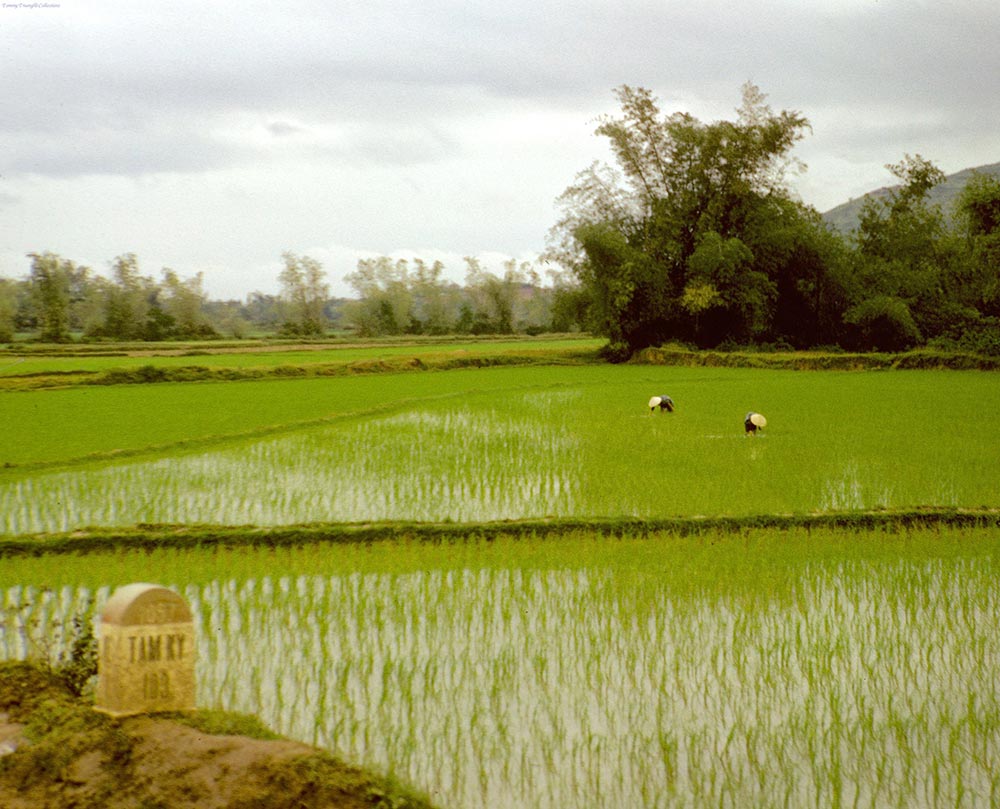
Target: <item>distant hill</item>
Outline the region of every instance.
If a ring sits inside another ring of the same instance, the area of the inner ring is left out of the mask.
[[[931,203],[939,205],[948,215],[952,212],[954,204],[966,183],[974,173],[989,174],[1000,179],[1000,162],[963,170],[947,176],[944,182],[931,189],[929,196]],[[822,214],[823,220],[842,233],[849,233],[856,229],[860,212],[865,200],[869,197],[885,197],[892,189],[900,186],[890,186],[881,188],[837,206]]]

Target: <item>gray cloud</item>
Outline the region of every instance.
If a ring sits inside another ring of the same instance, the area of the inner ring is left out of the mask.
[[[222,146],[194,130],[169,131],[162,127],[152,126],[136,130],[110,127],[77,130],[57,137],[45,137],[31,132],[0,139],[0,167],[12,176],[20,174],[60,177],[100,174],[130,176],[169,171],[199,172],[230,164],[240,158],[232,148]]]
[[[854,105],[875,111],[928,106],[959,115],[997,90],[1000,64],[995,13],[981,3],[857,2],[838,12],[833,4],[584,2],[571,8],[552,1],[509,5],[449,3],[293,4],[221,4],[222,12],[206,4],[197,17],[136,11],[134,4],[108,3],[113,10],[67,24],[44,49],[27,37],[5,62],[19,79],[0,105],[3,130],[99,139],[110,120],[140,132],[166,120],[172,130],[186,129],[191,146],[202,145],[205,162],[226,161],[224,152],[194,133],[205,120],[241,110],[281,121],[281,115],[389,125],[456,115],[475,93],[501,99],[526,98],[562,105],[607,104],[612,86],[625,82],[652,87],[664,100],[733,98],[743,80],[753,79],[780,104],[804,111]]]
[[[488,3],[483,0],[365,0],[140,5],[128,0],[76,0],[46,15],[0,14],[0,174],[5,175],[6,210],[23,216],[0,235],[5,245],[47,239],[51,248],[112,255],[162,241],[128,217],[140,192],[151,221],[168,228],[181,202],[157,183],[139,187],[130,181],[173,174],[185,178],[185,205],[204,206],[191,220],[226,222],[213,235],[237,266],[270,266],[278,241],[287,249],[339,244],[333,256],[371,248],[389,251],[423,243],[450,253],[542,248],[558,194],[605,146],[591,135],[595,116],[614,111],[613,87],[625,83],[649,87],[667,110],[684,109],[705,120],[732,115],[744,80],[757,82],[774,107],[800,110],[815,129],[799,149],[812,168],[802,184],[804,196],[822,209],[888,180],[881,165],[916,151],[952,170],[1000,160],[1000,110],[993,102],[1000,93],[1000,23],[991,0],[746,0],[581,0],[571,6],[552,0]],[[86,241],[95,228],[80,212],[96,194],[123,194],[100,202],[108,242]],[[39,231],[37,211],[57,208],[67,193],[76,203]],[[187,260],[194,267],[209,243],[191,237]],[[228,195],[217,190],[227,183],[242,190]],[[129,180],[113,187],[91,178]],[[166,257],[165,262],[181,268],[185,257]]]
[[[269,132],[276,137],[283,137],[297,134],[305,131],[302,126],[285,121],[279,121],[269,122],[266,127]]]

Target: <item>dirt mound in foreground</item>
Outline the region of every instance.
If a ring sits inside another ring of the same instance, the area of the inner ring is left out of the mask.
[[[72,697],[51,674],[23,663],[0,665],[0,806],[10,809],[195,809],[405,809],[429,809],[429,802],[396,784],[342,762],[321,750],[288,740],[211,732],[228,725],[259,729],[260,735],[272,735],[250,718],[203,711],[191,716],[157,715],[115,719],[94,711],[87,702]]]

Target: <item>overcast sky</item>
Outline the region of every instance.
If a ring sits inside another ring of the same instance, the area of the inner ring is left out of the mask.
[[[115,255],[136,252],[143,273],[157,277],[165,266],[186,277],[203,270],[209,296],[243,298],[251,291],[276,292],[283,250],[321,260],[335,294],[349,294],[343,279],[363,256],[441,258],[455,281],[464,278],[463,255],[477,255],[496,270],[504,258],[533,259],[558,215],[554,200],[592,160],[607,158],[605,142],[593,134],[596,116],[617,111],[612,89],[624,83],[650,88],[666,112],[685,110],[704,121],[734,118],[743,82],[754,81],[775,108],[801,111],[814,130],[795,150],[809,169],[793,183],[802,199],[822,211],[893,180],[883,166],[917,152],[948,173],[1000,160],[1000,17],[994,0],[544,0],[387,2],[383,0],[152,0],[34,0],[0,6],[0,276],[24,277],[30,268],[25,253],[50,250],[104,274]]]

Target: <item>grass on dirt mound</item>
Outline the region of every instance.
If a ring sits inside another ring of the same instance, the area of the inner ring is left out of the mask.
[[[326,752],[278,737],[252,717],[215,711],[114,718],[95,711],[89,701],[73,696],[59,677],[46,668],[27,662],[0,663],[0,805],[9,809],[37,809],[54,806],[91,807],[105,809],[194,809],[430,809],[429,800],[394,782],[345,764]]]

